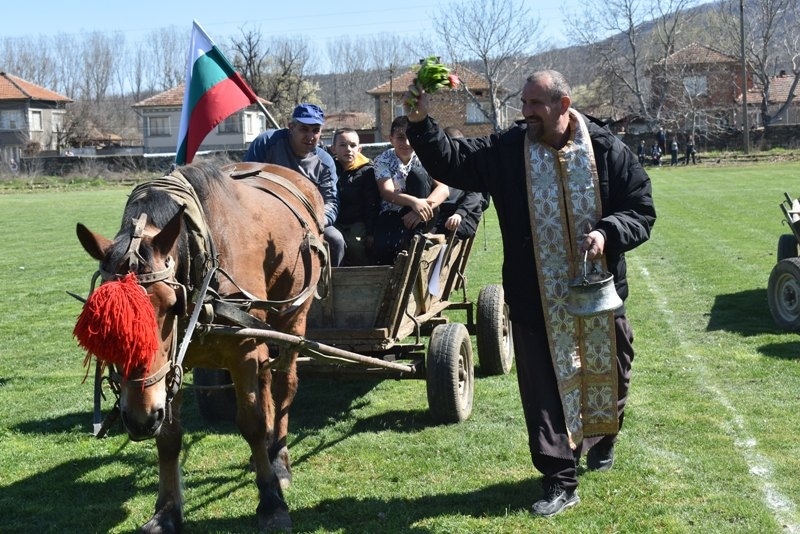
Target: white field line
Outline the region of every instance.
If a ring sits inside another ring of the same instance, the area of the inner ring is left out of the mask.
[[[708,390],[724,409],[730,414],[729,421],[723,428],[724,432],[733,439],[735,445],[747,464],[751,475],[759,480],[764,502],[771,512],[786,534],[800,534],[800,523],[797,516],[795,503],[779,491],[772,478],[773,464],[757,450],[757,441],[747,430],[744,419],[722,390],[714,382],[714,376],[704,364],[703,359],[689,353],[688,347],[681,341],[687,357],[692,361],[697,373],[696,380],[700,388]],[[670,318],[669,323],[675,326],[671,309],[663,292],[651,277],[648,269],[642,265],[640,270],[655,298],[658,311]],[[680,340],[685,339],[681,334],[675,337]]]

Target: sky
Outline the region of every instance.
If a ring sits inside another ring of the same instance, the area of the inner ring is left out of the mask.
[[[452,0],[412,0],[389,2],[347,2],[308,0],[299,2],[266,0],[195,0],[178,2],[173,0],[142,0],[125,2],[88,0],[67,3],[50,0],[38,0],[35,10],[26,2],[5,2],[0,17],[0,39],[62,34],[77,35],[96,31],[122,33],[127,43],[141,42],[152,31],[173,26],[190,31],[193,20],[197,20],[215,42],[220,44],[235,36],[240,36],[242,28],[258,30],[265,36],[297,37],[302,36],[310,42],[324,55],[328,42],[344,34],[351,37],[384,34],[410,38],[432,30],[431,19]],[[541,19],[542,36],[556,46],[565,46],[563,15],[568,7],[580,5],[578,0],[563,0],[557,3],[538,0],[523,0],[531,13]]]

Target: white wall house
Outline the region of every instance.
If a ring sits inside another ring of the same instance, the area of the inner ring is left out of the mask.
[[[0,163],[14,160],[19,161],[23,154],[29,155],[60,150],[66,141],[64,122],[66,104],[73,102],[69,98],[5,72],[0,72]]]
[[[176,153],[178,131],[180,126],[181,111],[184,93],[184,84],[178,86],[132,105],[140,118],[144,154],[169,153]],[[211,131],[200,146],[198,151],[209,151],[240,150],[245,149],[254,138],[266,129],[266,117],[257,105],[251,105],[233,114]]]

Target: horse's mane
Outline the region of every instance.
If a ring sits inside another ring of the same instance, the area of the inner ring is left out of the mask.
[[[126,205],[122,216],[121,227],[107,256],[107,267],[112,267],[118,264],[127,253],[136,219],[143,213],[147,213],[148,223],[162,229],[177,212],[180,206],[169,193],[156,186],[150,184],[145,186],[144,190]],[[213,195],[228,194],[225,185],[226,176],[210,163],[201,162],[177,168],[191,185],[200,201],[203,210],[207,212],[208,201]],[[178,241],[179,257],[186,257],[189,245],[185,226]],[[152,251],[142,246],[140,250],[141,258],[152,268]]]

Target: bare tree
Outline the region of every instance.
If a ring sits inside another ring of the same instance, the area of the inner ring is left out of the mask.
[[[741,45],[741,21],[744,20],[744,52],[748,69],[752,74],[761,93],[761,100],[759,105],[762,124],[767,128],[791,105],[800,81],[800,37],[796,30],[800,14],[799,0],[752,0],[741,4],[735,0],[724,0],[720,16],[722,34],[731,54],[739,57]],[[770,106],[772,78],[783,70],[789,70],[794,77],[792,85],[786,100],[776,107]]]
[[[528,69],[531,49],[534,45],[540,20],[532,15],[522,0],[467,0],[458,2],[453,2],[441,9],[434,22],[438,34],[446,46],[448,53],[455,63],[462,64],[473,61],[479,64],[480,73],[487,83],[489,90],[488,102],[482,101],[470,92],[468,86],[464,87],[469,97],[498,131],[504,127],[500,111],[507,102],[519,94],[520,86],[503,93],[504,82],[517,71]]]
[[[327,104],[333,110],[356,111],[364,109],[365,103],[369,104],[364,94],[371,77],[367,69],[368,61],[368,50],[358,41],[348,36],[330,41],[327,48],[328,57],[333,71],[333,101]]]
[[[230,39],[233,55],[232,64],[242,75],[257,95],[261,95],[265,90],[264,84],[267,76],[269,50],[264,43],[263,37],[260,30],[252,29],[242,28],[241,37]]]
[[[157,91],[163,91],[174,87],[184,82],[188,57],[188,44],[190,40],[190,29],[181,30],[173,26],[150,32],[145,41],[149,46],[144,47],[142,51],[147,59],[148,71],[148,88]]]
[[[598,59],[597,65],[599,74],[607,77],[610,87],[623,87],[626,94],[615,94],[614,99],[619,105],[631,98],[630,104],[622,104],[644,117],[655,122],[659,120],[664,102],[658,99],[651,98],[647,76],[649,66],[660,61],[664,62],[674,52],[682,33],[688,22],[686,17],[697,0],[607,0],[607,2],[590,4],[577,22],[570,21],[571,33],[578,43],[591,47],[593,53]],[[652,25],[654,31],[648,31]]]
[[[81,98],[92,101],[96,104],[102,101],[109,94],[118,66],[118,62],[122,56],[122,47],[124,40],[121,35],[111,36],[98,32],[92,32],[83,44],[83,49],[81,55],[83,62],[81,71],[83,83],[81,90]]]

